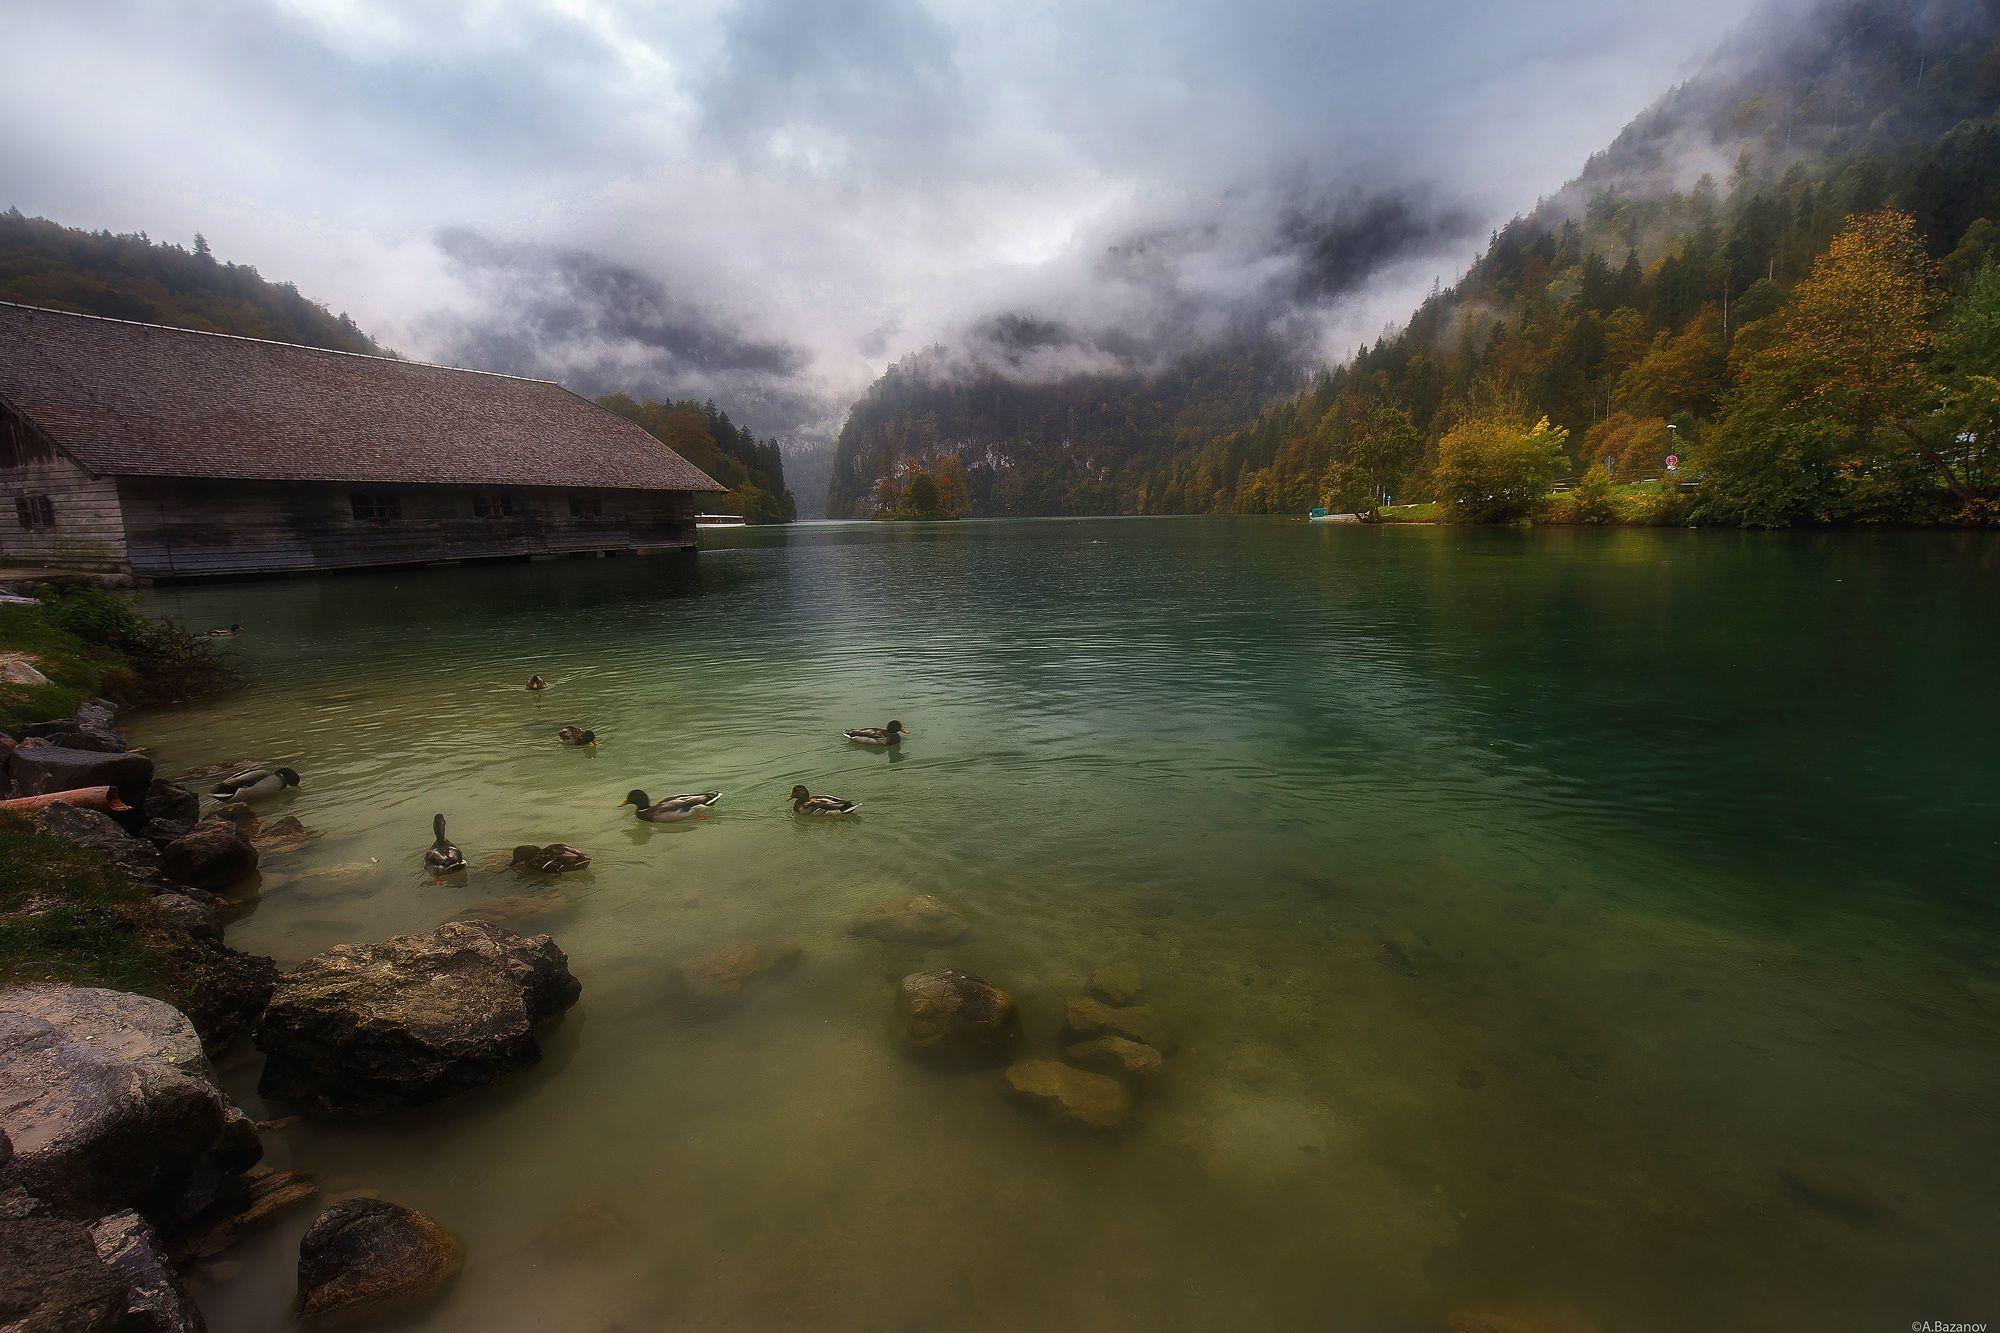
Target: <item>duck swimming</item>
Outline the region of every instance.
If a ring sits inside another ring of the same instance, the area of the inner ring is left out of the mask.
[[[526,690],[537,691],[548,689],[548,683],[537,674],[533,674],[526,684]]]
[[[892,720],[882,728],[861,728],[844,730],[842,734],[849,742],[878,747],[892,747],[898,745],[909,732],[900,721]]]
[[[637,819],[648,822],[679,822],[707,812],[719,801],[721,792],[713,792],[675,795],[653,803],[643,790],[633,789],[620,804],[634,806]]]
[[[558,734],[559,741],[566,746],[593,746],[597,744],[597,738],[593,730],[572,726],[562,727]]]
[[[545,846],[521,845],[514,848],[510,861],[512,866],[545,874],[559,874],[589,867],[590,857],[575,847],[560,843]]]
[[[445,836],[445,816],[440,812],[433,817],[434,842],[425,855],[425,863],[432,872],[440,875],[466,869],[466,863],[462,851]]]
[[[819,816],[844,816],[858,809],[860,803],[829,795],[814,795],[803,785],[794,785],[789,800],[795,813]]]
[[[274,796],[286,788],[300,786],[300,776],[296,771],[286,767],[269,768],[260,767],[241,771],[219,781],[211,791],[212,797],[225,802],[253,802]]]
[[[224,627],[212,628],[206,632],[207,637],[220,639],[236,637],[244,627],[241,623],[233,623]]]

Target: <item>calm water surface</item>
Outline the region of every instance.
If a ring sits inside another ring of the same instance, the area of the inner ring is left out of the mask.
[[[698,559],[499,566],[167,591],[152,602],[196,625],[242,620],[251,689],[215,706],[143,717],[135,729],[168,771],[229,758],[285,759],[306,775],[290,808],[320,836],[267,866],[231,941],[291,963],[337,943],[426,928],[475,907],[560,942],[585,988],[536,1068],[446,1106],[372,1122],[307,1122],[268,1136],[274,1161],[426,1209],[467,1242],[464,1278],[412,1323],[439,1329],[1437,1329],[1468,1310],[1543,1319],[1546,1330],[1905,1329],[1913,1319],[2000,1319],[2000,977],[1994,962],[2000,859],[2000,543],[1940,536],[1324,529],[1263,519],[803,527],[725,535]],[[1136,965],[1176,1036],[1165,1075],[1120,1139],[1071,1136],[1006,1101],[995,1072],[943,1073],[904,1058],[891,1021],[896,978],[938,964],[984,974],[1020,999],[1030,1054],[1057,1051],[1063,1001],[1104,962]],[[305,1209],[200,1274],[216,1330],[281,1327]],[[671,1002],[672,965],[728,942],[797,945],[805,961],[724,1017],[691,1022]],[[595,867],[549,885],[489,867],[443,887],[419,867],[437,810],[475,862],[524,841],[580,844]],[[862,905],[929,891],[972,920],[966,942],[934,951],[851,938]],[[614,806],[635,785],[655,794],[721,786],[721,812],[697,826],[643,827]],[[806,824],[781,805],[795,780],[864,802],[851,824]],[[844,746],[837,729],[899,717],[916,731],[901,755]],[[240,1052],[227,1076],[259,1113],[255,1056]],[[554,743],[569,721],[601,733],[592,753]]]

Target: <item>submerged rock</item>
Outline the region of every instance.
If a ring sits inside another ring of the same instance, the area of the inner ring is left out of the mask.
[[[1132,1104],[1129,1092],[1115,1079],[1049,1059],[1030,1059],[1010,1065],[1003,1076],[1015,1096],[1040,1108],[1057,1119],[1093,1129],[1115,1129],[1122,1125],[1130,1114]]]
[[[968,933],[969,927],[963,917],[929,894],[887,899],[865,908],[849,928],[852,934],[898,943],[935,946],[957,942]]]
[[[259,1090],[268,1096],[320,1110],[372,1112],[427,1102],[496,1081],[512,1069],[537,1062],[542,1054],[533,1029],[573,1005],[581,991],[563,953],[547,935],[526,937],[489,922],[451,921],[425,933],[395,936],[379,943],[341,946],[308,960],[281,978],[255,1031],[255,1043],[268,1057]]]
[[[918,1052],[931,1057],[965,1060],[998,1059],[1020,1038],[1020,1020],[1014,1000],[1006,992],[981,979],[957,971],[945,970],[913,974],[902,981],[898,998],[905,1021],[907,1039]]]
[[[1149,1006],[1116,1007],[1089,997],[1077,997],[1070,1000],[1066,1008],[1066,1022],[1069,1031],[1081,1038],[1117,1036],[1160,1049],[1166,1048],[1166,1028],[1157,1011]]]
[[[1082,1067],[1118,1075],[1143,1079],[1151,1078],[1161,1070],[1164,1058],[1160,1051],[1149,1045],[1118,1036],[1109,1036],[1071,1045],[1066,1053],[1069,1061]]]
[[[280,854],[296,850],[317,834],[294,816],[286,815],[270,821],[260,823],[253,836],[253,844],[261,853]]]
[[[1090,990],[1112,1005],[1129,1005],[1143,992],[1143,984],[1137,969],[1129,965],[1111,965],[1096,969],[1090,977]]]
[[[187,834],[166,845],[161,854],[161,870],[174,882],[206,889],[222,889],[239,882],[255,872],[259,863],[259,852],[237,827],[224,819],[210,818],[200,822]]]
[[[388,1201],[362,1198],[341,1201],[325,1209],[314,1221],[299,1244],[297,1308],[301,1316],[309,1318],[344,1309],[413,1297],[435,1290],[456,1275],[462,1263],[462,1248],[452,1235],[423,1213]]]
[[[789,972],[802,957],[797,947],[731,944],[714,947],[683,962],[674,971],[670,982],[675,1002],[684,1011],[697,1016],[711,1016],[733,1006],[753,984]]]
[[[225,1181],[254,1165],[262,1151],[251,1122],[218,1090],[195,1029],[183,1014],[161,1001],[104,989],[31,985],[0,995],[0,1129],[13,1144],[13,1156],[0,1175],[20,1183],[59,1212],[91,1219],[132,1207],[162,1226],[179,1224],[212,1201]]]

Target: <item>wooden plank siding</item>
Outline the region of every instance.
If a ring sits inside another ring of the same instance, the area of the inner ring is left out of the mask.
[[[126,551],[133,576],[160,581],[469,560],[695,548],[692,493],[501,486],[479,487],[123,477],[116,483],[127,530]],[[393,498],[395,517],[356,518],[353,498]],[[504,496],[512,514],[476,514],[475,496],[489,503]],[[572,513],[572,497],[597,504],[600,514],[580,516]]]
[[[93,477],[4,404],[0,404],[0,564],[57,566],[112,571],[121,570],[128,556],[116,482],[111,478]],[[24,520],[18,501],[26,501],[32,513],[47,515],[48,522]],[[46,499],[45,510],[36,502]]]

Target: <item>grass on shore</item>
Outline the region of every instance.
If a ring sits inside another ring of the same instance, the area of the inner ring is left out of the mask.
[[[130,670],[124,655],[105,645],[93,644],[50,621],[45,606],[0,606],[0,651],[18,651],[28,654],[51,683],[39,686],[0,685],[0,731],[68,715],[86,699],[102,692],[107,681],[115,681]]]
[[[0,812],[0,986],[39,981],[57,981],[137,992],[177,1002],[169,960],[159,938],[143,929],[138,914],[151,896],[100,852],[38,833],[26,816]]]

